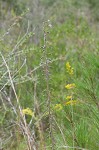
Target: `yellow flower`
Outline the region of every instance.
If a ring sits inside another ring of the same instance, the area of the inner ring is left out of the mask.
[[[70,89],[75,88],[75,84],[74,83],[72,84],[68,84],[64,87],[67,89]]]
[[[67,72],[71,75],[73,75],[74,71],[73,73],[73,68],[71,67],[69,62],[67,62],[66,65]]]
[[[25,108],[27,109],[23,109],[22,111],[24,115],[26,114],[32,116],[34,116],[34,112],[31,112],[33,111],[29,108]]]
[[[68,96],[67,95],[66,100],[71,100],[72,98],[72,96]]]
[[[76,100],[71,100],[67,102],[66,101],[65,105],[72,105],[77,104],[78,101]]]
[[[58,111],[62,110],[62,108],[63,108],[61,104],[56,104],[54,107],[54,109]]]

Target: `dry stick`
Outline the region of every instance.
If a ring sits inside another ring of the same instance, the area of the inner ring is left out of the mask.
[[[16,52],[15,51],[18,47],[18,45],[19,47],[21,43],[25,38],[28,34],[29,30],[29,22],[28,20],[28,25],[26,33],[24,35],[17,43],[14,47],[10,55],[12,55]]]
[[[26,63],[26,59],[25,59],[22,65],[16,72],[13,76],[11,76],[13,82],[14,76],[16,76],[16,75],[22,68],[25,64]],[[5,86],[9,84],[9,79],[3,86],[0,90],[0,93],[5,87]],[[4,75],[3,73],[3,76],[1,76],[2,79]],[[7,63],[5,59],[6,65]],[[6,75],[8,72],[7,70]]]
[[[5,36],[9,34],[11,30],[17,23],[18,19],[17,18],[14,22],[8,29],[0,38],[0,41],[3,41]]]
[[[21,110],[19,103],[19,102],[15,89],[11,75],[11,73],[7,64],[3,55],[1,54],[3,53],[0,53],[4,62],[8,72],[10,81],[11,83],[12,88],[14,92],[17,102],[17,103],[19,106],[19,110]]]
[[[50,132],[50,136],[52,144],[52,150],[54,150],[54,139],[52,131],[52,120],[51,107],[50,94],[49,79],[49,66],[47,54],[47,48],[46,50],[47,43],[46,42],[47,36],[46,38],[47,33],[45,29],[46,23],[48,24],[48,22],[44,22],[43,25],[44,40],[44,44],[43,48],[45,61],[45,69],[46,81],[47,95],[48,110],[49,114],[49,118]]]
[[[17,115],[17,112],[15,108],[10,99],[10,97],[6,98],[6,99],[11,106],[15,114]],[[22,65],[12,77],[13,80],[13,78],[17,73],[17,72],[21,70],[21,69],[24,65],[26,62],[26,60],[24,60],[24,63]],[[4,76],[5,75],[9,72],[7,71],[1,76],[1,80]],[[1,98],[2,102],[5,109],[6,111],[6,107],[2,98],[1,96]],[[1,87],[0,93],[1,93],[3,88],[7,85],[5,84],[3,87],[2,89]],[[4,64],[6,62],[7,63],[5,60]],[[7,83],[8,83],[8,82],[7,81]]]
[[[0,53],[4,62],[6,67],[8,71],[9,77],[11,84],[13,90],[15,95],[16,99],[19,109],[20,115],[24,123],[26,135],[27,137],[28,142],[27,140],[28,146],[28,150],[32,150],[31,143],[31,139],[28,127],[26,121],[26,120],[22,112],[22,111],[19,101],[18,97],[16,93],[16,92],[13,81],[12,79],[10,70],[7,64],[3,55],[1,54],[3,53]],[[33,150],[36,150],[35,144],[33,147]],[[33,138],[33,142],[34,144],[34,140]]]

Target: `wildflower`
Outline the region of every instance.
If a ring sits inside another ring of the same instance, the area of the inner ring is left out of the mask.
[[[72,105],[77,104],[78,101],[76,100],[71,100],[67,102],[66,101],[65,105]]]
[[[66,100],[68,100],[72,99],[72,96],[68,96],[67,95]]]
[[[29,108],[25,108],[27,109],[23,109],[22,111],[24,115],[26,114],[32,116],[34,116],[34,112],[31,112],[33,111]]]
[[[62,108],[63,108],[61,104],[56,104],[54,107],[54,109],[58,111],[62,110]]]
[[[73,84],[68,84],[64,87],[67,89],[71,89],[75,87],[75,86],[74,82]]]
[[[66,65],[67,72],[71,75],[73,75],[74,71],[73,73],[73,68],[71,67],[69,62],[67,62]]]

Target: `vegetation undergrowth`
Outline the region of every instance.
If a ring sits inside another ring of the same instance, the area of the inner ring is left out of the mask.
[[[35,31],[29,31],[30,27],[28,22],[27,32],[17,35],[13,38],[11,38],[13,32],[17,27],[21,28],[22,20],[26,14],[24,12],[19,18],[15,18],[15,21],[5,33],[1,30],[0,41],[0,149],[11,150],[69,150],[67,149],[74,150],[98,150],[99,146],[98,142],[99,136],[99,65],[99,40],[98,40],[95,32],[91,27],[88,21],[81,16],[76,19],[73,15],[68,19],[62,23],[59,23],[53,26],[50,20],[43,22],[41,26],[42,33],[38,43],[39,44],[31,42],[36,38]],[[50,6],[54,2],[46,1],[46,5],[50,2]]]

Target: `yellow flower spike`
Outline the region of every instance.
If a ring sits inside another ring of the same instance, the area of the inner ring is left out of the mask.
[[[74,84],[68,84],[64,87],[67,89],[71,89],[76,87],[77,86],[73,83]]]
[[[67,70],[71,68],[70,63],[68,61],[66,64],[66,68]]]
[[[73,69],[72,67],[71,70],[69,72],[70,75],[73,75],[74,74]]]
[[[72,96],[68,96],[67,95],[66,100],[71,100],[72,98]]]
[[[74,71],[73,73],[73,68],[71,66],[69,62],[67,62],[66,65],[67,72],[71,75],[73,75]]]
[[[29,108],[25,108],[27,109],[23,109],[22,111],[24,115],[26,114],[32,116],[34,116],[34,112]]]
[[[63,109],[62,105],[60,104],[56,104],[54,107],[55,110],[59,111]]]
[[[73,105],[78,103],[78,101],[76,100],[71,100],[67,102],[66,101],[65,105]]]

